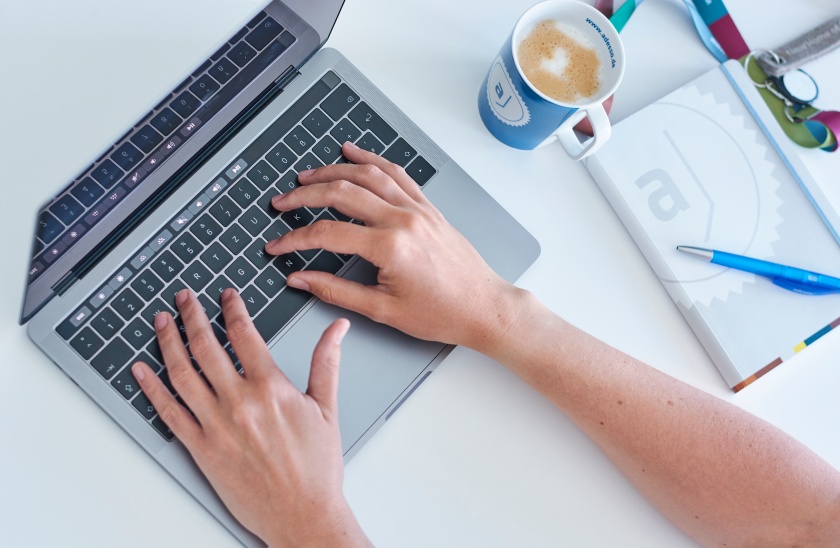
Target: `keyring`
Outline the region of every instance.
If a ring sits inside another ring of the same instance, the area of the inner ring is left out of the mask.
[[[782,63],[782,58],[777,54],[773,51],[768,49],[756,49],[750,51],[746,56],[744,64],[744,68],[748,76],[753,83],[757,88],[767,88],[767,80],[763,83],[759,83],[755,82],[749,74],[749,66],[750,62],[755,55],[762,53],[766,53],[772,56],[777,63]]]

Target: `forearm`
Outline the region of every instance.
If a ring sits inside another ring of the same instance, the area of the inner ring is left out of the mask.
[[[498,360],[559,407],[591,437],[648,499],[673,522],[703,544],[755,545],[804,544],[840,538],[840,474],[812,452],[776,428],[734,406],[676,380],[628,356],[586,334],[554,315],[527,292],[515,291],[503,313],[502,333],[474,347]]]

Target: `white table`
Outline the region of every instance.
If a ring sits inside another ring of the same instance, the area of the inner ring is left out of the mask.
[[[0,148],[4,197],[0,217],[4,263],[0,276],[0,347],[6,357],[0,375],[0,545],[234,546],[236,541],[28,341],[17,321],[31,238],[29,230],[38,207],[181,78],[181,67],[207,54],[224,31],[256,9],[256,0],[148,0],[136,3],[99,0],[17,2],[0,2],[0,74]],[[566,319],[653,366],[754,413],[785,430],[840,469],[840,440],[837,436],[840,334],[834,333],[737,395],[732,394],[582,166],[565,158],[559,146],[526,153],[503,147],[483,129],[475,107],[479,82],[519,14],[532,0],[396,2],[392,0],[348,0],[328,44],[344,53],[539,239],[543,254],[519,282]],[[368,535],[379,546],[691,545],[691,541],[659,515],[569,420],[501,366],[466,349],[457,349],[347,467],[345,493]],[[618,120],[714,66],[678,0],[651,0],[642,6],[623,34],[629,59],[626,79],[617,95],[613,119]],[[749,44],[755,47],[776,46],[837,14],[835,0],[802,0],[795,16],[785,12],[785,0],[728,0],[730,11]],[[808,67],[822,86],[822,106],[840,108],[839,50]],[[802,149],[801,156],[820,182],[837,185],[840,155]]]

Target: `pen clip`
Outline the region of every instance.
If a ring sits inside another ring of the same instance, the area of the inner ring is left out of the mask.
[[[836,289],[825,287],[816,287],[812,285],[800,283],[792,280],[779,277],[770,278],[774,284],[788,290],[798,293],[808,295],[822,295],[838,291]]]

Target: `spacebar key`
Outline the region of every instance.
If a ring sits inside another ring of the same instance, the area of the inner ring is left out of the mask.
[[[295,314],[307,303],[312,296],[310,293],[305,292],[286,287],[280,294],[275,297],[263,311],[255,318],[254,323],[262,338],[267,342],[278,333]]]

